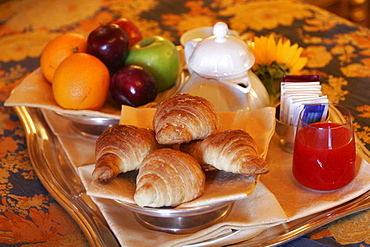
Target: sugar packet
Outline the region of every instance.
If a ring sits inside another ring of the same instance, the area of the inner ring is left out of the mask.
[[[312,104],[324,104],[329,102],[327,96],[322,94],[321,85],[319,80],[319,76],[315,75],[311,76],[297,76],[285,75],[281,83],[281,90],[280,113],[280,121],[288,125],[296,125],[298,120],[298,116],[302,109],[306,106]],[[325,116],[327,109],[322,108],[318,108],[317,113],[322,115],[320,116]]]
[[[327,117],[328,109],[328,105],[326,104],[319,104],[309,108],[309,110],[305,110],[305,111],[302,116],[302,122],[304,122],[306,124],[310,124],[312,123],[324,121]],[[307,106],[308,105],[306,105],[302,107],[302,109]]]

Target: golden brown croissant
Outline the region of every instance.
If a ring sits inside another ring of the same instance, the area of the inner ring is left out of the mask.
[[[192,141],[192,140],[203,139],[208,136],[219,131],[220,125],[220,118],[213,105],[209,101],[204,98],[183,93],[175,95],[172,97],[167,99],[159,104],[153,119],[153,126],[158,143],[168,145],[186,143]]]
[[[260,158],[256,148],[254,139],[246,132],[242,130],[229,130],[212,135],[201,141],[196,141],[179,146],[181,151],[188,153],[198,160],[204,171],[217,169],[239,174],[250,175],[255,175],[267,173],[269,171],[266,167],[266,163],[264,159]]]
[[[189,155],[180,151],[168,148],[164,148],[153,151],[145,158],[141,167],[140,167],[136,182],[136,190],[134,195],[134,199],[137,204],[142,207],[148,206],[149,207],[176,206],[180,204],[194,199],[201,195],[204,191],[205,181],[205,175],[197,161]]]
[[[93,178],[102,181],[107,181],[117,176],[118,174],[138,169],[142,161],[151,151],[160,147],[155,138],[154,131],[150,129],[142,128],[130,125],[116,125],[109,128],[100,135],[96,142],[95,153],[96,164],[93,173]]]

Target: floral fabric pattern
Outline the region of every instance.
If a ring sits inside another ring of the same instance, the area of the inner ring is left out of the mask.
[[[359,140],[370,150],[370,100],[370,30],[353,24],[316,7],[291,0],[187,0],[139,0],[135,1],[125,0],[8,0],[0,2],[0,101],[0,191],[1,195],[0,212],[0,246],[89,246],[82,231],[69,215],[52,197],[41,184],[34,171],[27,150],[25,131],[13,109],[4,107],[4,102],[12,91],[25,77],[39,66],[39,57],[46,43],[62,33],[75,32],[87,35],[99,25],[120,17],[126,17],[137,24],[145,37],[156,35],[164,36],[178,45],[180,36],[186,31],[201,26],[210,26],[219,21],[224,21],[244,38],[249,39],[255,36],[274,34],[288,39],[304,48],[303,55],[309,59],[302,74],[318,74],[323,87],[323,91],[332,102],[338,103],[350,109],[354,118],[355,130]],[[287,246],[313,246],[321,244],[332,245],[370,246],[369,230],[370,220],[369,211],[365,211],[334,222],[292,242],[285,244]]]

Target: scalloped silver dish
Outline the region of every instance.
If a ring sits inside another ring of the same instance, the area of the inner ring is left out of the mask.
[[[228,215],[232,208],[234,203],[233,201],[217,203],[210,205],[194,207],[163,208],[158,208],[140,207],[135,204],[124,203],[120,201],[116,200],[116,202],[134,212],[135,217],[139,223],[149,229],[171,233],[182,234],[189,233],[193,233],[198,231],[223,220]]]
[[[31,161],[35,171],[40,180],[48,191],[71,216],[81,228],[91,246],[96,247],[108,246],[112,247],[120,245],[98,208],[87,194],[80,178],[66,156],[65,152],[58,140],[46,122],[40,109],[21,106],[14,107],[14,108],[24,127],[26,136],[28,149]],[[299,219],[271,227],[267,227],[264,231],[254,238],[250,239],[240,240],[243,242],[227,245],[230,246],[275,246],[292,240],[342,217],[365,210],[370,209],[370,190],[360,196],[339,206]],[[225,241],[236,234],[239,234],[241,230],[236,229],[231,232],[213,239],[187,246],[214,246],[220,240]],[[364,159],[369,160],[369,155],[359,143],[358,150],[363,155]],[[137,212],[141,215],[142,212]]]

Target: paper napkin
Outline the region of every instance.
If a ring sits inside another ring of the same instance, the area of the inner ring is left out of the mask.
[[[261,177],[252,195],[237,201],[227,218],[222,222],[195,233],[182,235],[170,234],[146,229],[137,222],[132,212],[110,199],[92,197],[107,221],[110,227],[122,246],[154,246],[158,243],[163,243],[163,246],[180,246],[188,244],[194,244],[206,241],[212,246],[220,246],[226,243],[232,243],[251,238],[271,226],[296,219],[340,205],[364,193],[369,189],[370,179],[370,164],[359,157],[358,164],[358,174],[354,181],[347,186],[339,190],[331,192],[318,192],[307,189],[297,183],[294,178],[291,171],[292,155],[281,150],[279,143],[279,139],[275,134],[270,142],[266,158],[270,172]],[[71,128],[70,122],[49,111],[43,111],[49,124],[61,143],[72,163],[78,171],[85,186],[89,188],[91,181],[91,173],[94,165],[83,165],[93,162],[95,139],[85,137],[78,134]],[[249,117],[239,116],[244,121],[236,121],[236,117],[230,122],[236,126],[241,125],[252,131],[253,137],[258,140],[261,136],[260,121],[270,115],[270,108],[251,112]],[[274,128],[271,124],[261,126]],[[259,120],[255,120],[255,115],[259,115]],[[258,147],[262,154],[264,148]]]
[[[176,235],[149,230],[139,224],[135,219],[132,212],[112,200],[103,198],[115,193],[114,197],[123,197],[123,193],[116,193],[117,188],[111,190],[106,187],[96,188],[97,196],[92,197],[106,219],[109,225],[123,246],[136,246],[145,242],[147,246],[154,245],[160,241],[165,246],[172,246],[211,240],[219,242],[222,235],[225,241],[230,241],[229,236],[236,241],[254,236],[269,226],[275,225],[287,220],[285,212],[281,208],[274,195],[262,184],[256,184],[256,178],[237,175],[233,178],[245,177],[241,180],[229,180],[224,183],[231,190],[234,186],[233,194],[227,193],[216,186],[213,190],[214,196],[201,199],[200,201],[214,201],[228,199],[238,199],[226,220],[194,234]],[[44,114],[53,131],[57,136],[72,163],[78,171],[83,182],[89,193],[92,185],[91,176],[94,164],[86,165],[94,159],[95,139],[88,138],[77,134],[68,121],[58,116],[54,113],[46,110]],[[255,138],[257,143],[257,149],[266,157],[268,146],[274,131],[274,121],[275,109],[269,107],[259,110],[241,113],[226,113],[223,118],[222,125],[224,129],[235,128],[241,128],[250,132],[251,136]],[[134,114],[124,111],[126,116],[122,119],[135,119]],[[237,235],[234,229],[239,229]],[[147,112],[148,108],[141,111]],[[138,115],[137,110],[132,110]],[[141,117],[137,117],[143,122]]]
[[[40,68],[38,68],[25,78],[18,86],[14,88],[9,98],[4,103],[5,106],[25,106],[51,110],[68,115],[75,116],[101,117],[115,119],[119,120],[121,111],[118,105],[109,96],[103,107],[99,111],[93,110],[70,110],[60,107],[55,100],[52,91],[52,85],[44,77]],[[155,101],[140,107],[143,108],[155,105],[177,92],[184,82],[184,74],[181,73],[174,87],[158,94]]]
[[[52,86],[44,77],[42,73],[40,68],[38,68],[25,78],[18,86],[14,88],[9,98],[5,101],[4,106],[20,106],[35,107],[54,111],[66,114],[78,116],[105,117],[116,119],[120,119],[120,109],[114,106],[112,102],[108,101],[103,107],[100,111],[86,110],[68,110],[64,109],[57,104],[54,98],[52,90]]]

